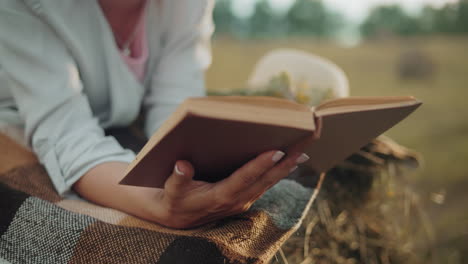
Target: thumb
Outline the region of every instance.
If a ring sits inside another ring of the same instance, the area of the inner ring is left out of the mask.
[[[180,188],[184,186],[186,186],[192,182],[192,179],[194,175],[194,170],[192,165],[187,161],[177,161],[174,167],[173,173],[171,175],[166,182],[165,187]]]

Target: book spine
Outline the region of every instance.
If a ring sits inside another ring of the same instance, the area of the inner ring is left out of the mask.
[[[322,117],[317,116],[314,112],[314,120],[315,124],[314,139],[315,140],[319,139],[321,136],[322,131],[323,123]]]

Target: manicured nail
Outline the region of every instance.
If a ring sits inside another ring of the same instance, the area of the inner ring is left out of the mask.
[[[272,160],[272,161],[276,163],[277,162],[281,160],[285,155],[285,153],[281,151],[278,151],[273,155]]]
[[[296,159],[296,163],[299,164],[301,164],[309,160],[310,159],[309,156],[304,153],[302,154]]]
[[[294,172],[297,168],[298,170],[298,166],[296,166],[292,168],[289,172],[290,173]]]
[[[184,173],[179,169],[177,165],[175,165],[175,170],[176,174],[180,175],[184,175]]]

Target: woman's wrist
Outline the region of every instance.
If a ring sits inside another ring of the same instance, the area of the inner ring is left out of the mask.
[[[98,165],[89,171],[73,186],[74,190],[84,198],[99,205],[119,210],[147,220],[164,224],[162,215],[164,215],[161,207],[162,193],[162,189],[136,187],[131,186],[121,185],[119,183],[123,176],[128,164],[119,162],[109,162]]]

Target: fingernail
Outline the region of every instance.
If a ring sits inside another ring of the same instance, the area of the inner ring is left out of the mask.
[[[289,172],[290,173],[294,172],[297,168],[298,170],[298,166],[296,166],[292,168]]]
[[[309,156],[304,153],[302,154],[296,159],[296,163],[299,164],[301,164],[309,160]]]
[[[179,169],[177,165],[175,165],[175,170],[176,174],[180,175],[184,175],[184,173]]]
[[[277,162],[282,159],[285,155],[285,153],[281,151],[278,151],[273,155],[272,160],[272,161],[276,163]]]

